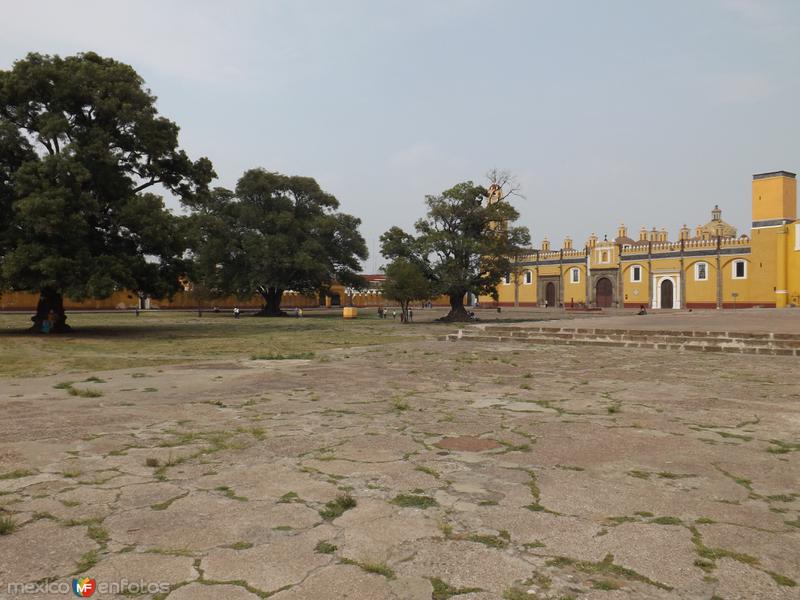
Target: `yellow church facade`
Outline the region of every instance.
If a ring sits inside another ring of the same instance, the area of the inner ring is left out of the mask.
[[[736,228],[724,222],[719,207],[714,207],[711,221],[693,231],[683,226],[676,241],[669,241],[666,230],[639,230],[638,239],[632,239],[624,225],[619,228],[616,238],[599,240],[593,233],[583,249],[575,249],[568,237],[560,249],[551,249],[548,241],[517,259],[512,270],[497,288],[500,306],[521,306],[593,308],[616,307],[659,309],[775,307],[800,306],[800,223],[797,218],[797,175],[786,170],[753,175],[752,185],[752,221],[750,234],[737,236]],[[489,295],[478,299],[482,305],[494,305],[494,300]]]

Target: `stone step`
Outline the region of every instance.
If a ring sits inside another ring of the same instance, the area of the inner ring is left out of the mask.
[[[598,335],[644,335],[651,336],[655,335],[691,338],[733,338],[737,339],[770,340],[800,341],[800,334],[776,333],[732,332],[708,331],[684,331],[662,330],[618,329],[594,328],[557,328],[545,326],[524,326],[520,327],[506,326],[490,326],[483,330],[488,332],[516,334],[525,333],[587,334]]]
[[[439,339],[447,341],[490,342],[516,343],[532,345],[560,345],[662,349],[687,351],[733,353],[790,356],[800,356],[800,348],[794,347],[782,347],[745,340],[726,339],[723,343],[708,343],[698,340],[677,343],[649,340],[640,340],[636,341],[626,340],[597,339],[576,337],[572,338],[541,336],[533,336],[529,337],[497,335],[485,332],[476,331],[462,334],[449,334]]]
[[[518,332],[498,332],[493,329],[488,329],[477,335],[499,335],[506,337],[520,339],[538,339],[544,337],[552,339],[573,340],[581,339],[588,340],[624,342],[652,342],[657,343],[680,344],[690,343],[708,345],[719,345],[742,344],[751,345],[755,347],[794,348],[800,348],[800,340],[769,339],[729,337],[690,337],[679,335],[650,335],[646,332],[607,334],[580,333],[563,331],[555,332]]]

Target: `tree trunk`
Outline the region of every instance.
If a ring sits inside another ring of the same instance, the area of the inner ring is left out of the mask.
[[[401,300],[400,304],[401,310],[401,323],[406,324],[409,322],[408,319],[408,302],[402,302]]]
[[[258,316],[286,316],[286,313],[280,309],[282,298],[283,290],[278,288],[265,288],[261,293],[265,303],[261,311],[255,314]]]
[[[35,315],[31,319],[33,324],[29,331],[36,333],[42,333],[46,332],[55,333],[66,333],[72,331],[72,328],[66,324],[66,317],[63,305],[63,297],[61,293],[52,289],[43,289],[40,294]]]
[[[449,295],[451,308],[449,313],[444,317],[443,317],[438,320],[445,322],[467,322],[471,321],[470,316],[464,306],[464,296],[467,292],[463,292]]]

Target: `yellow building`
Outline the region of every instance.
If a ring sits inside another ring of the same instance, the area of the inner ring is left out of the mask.
[[[519,259],[498,288],[499,304],[504,306],[577,307],[645,307],[657,309],[800,306],[800,223],[797,218],[797,189],[796,174],[785,171],[754,174],[752,185],[752,234],[737,236],[736,228],[724,222],[719,207],[713,207],[711,222],[696,228],[693,237],[685,224],[680,230],[677,241],[669,241],[666,230],[641,228],[636,240],[628,236],[627,227],[621,225],[614,240],[600,239],[593,233],[583,249],[574,249],[568,237],[560,249],[551,249],[549,241]],[[481,304],[493,304],[492,297],[479,298]]]

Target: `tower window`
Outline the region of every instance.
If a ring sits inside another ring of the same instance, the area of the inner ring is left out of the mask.
[[[734,279],[745,279],[747,275],[746,270],[746,261],[742,260],[737,260],[733,262],[733,271],[732,275]]]
[[[704,281],[708,279],[708,267],[707,263],[703,262],[695,263],[695,280]]]
[[[631,269],[631,282],[642,282],[642,268],[638,265],[634,265]]]

